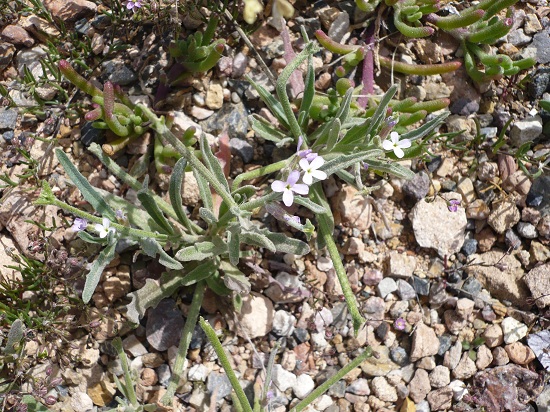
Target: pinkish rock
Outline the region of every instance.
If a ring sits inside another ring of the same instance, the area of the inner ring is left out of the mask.
[[[498,202],[493,202],[491,214],[489,216],[487,222],[497,233],[501,234],[516,225],[520,219],[520,213],[514,201],[508,200],[503,200]]]
[[[497,366],[501,366],[505,365],[509,363],[509,358],[507,353],[505,349],[499,346],[495,348],[494,348],[492,352],[493,358],[493,365]]]
[[[468,352],[464,352],[460,361],[456,367],[452,372],[455,379],[463,380],[468,378],[472,376],[477,372],[477,368],[475,363],[470,357]]]
[[[335,213],[335,219],[340,221],[344,224],[358,229],[362,231],[370,229],[372,208],[370,201],[365,196],[358,193],[358,190],[351,186],[345,186],[332,200],[334,215]]]
[[[547,263],[540,266],[538,266],[530,270],[524,278],[525,282],[530,290],[536,304],[540,309],[550,305],[550,295],[547,293],[550,289],[550,263]]]
[[[430,391],[431,387],[428,374],[425,370],[421,369],[417,369],[413,378],[408,385],[410,397],[414,402],[418,403],[424,400],[426,396]]]
[[[18,25],[8,25],[0,32],[0,39],[15,45],[22,45],[26,47],[30,47],[34,44],[34,40],[27,32],[27,31]]]
[[[411,361],[415,362],[423,357],[436,355],[439,349],[440,343],[433,329],[423,323],[419,323],[417,326],[413,335],[410,357]]]
[[[525,345],[520,342],[515,342],[505,346],[506,353],[507,353],[510,360],[516,364],[522,365],[526,365],[530,363],[535,360],[535,355],[533,351],[529,347]]]
[[[478,349],[477,351],[476,366],[479,370],[483,370],[487,368],[492,362],[493,360],[493,356],[489,348],[485,345],[481,345]]]
[[[48,10],[52,13],[53,17],[62,21],[73,22],[81,18],[93,15],[97,9],[97,5],[91,1],[81,0],[45,0],[44,4]]]
[[[432,411],[442,411],[447,410],[451,407],[453,396],[453,390],[449,387],[444,387],[431,392],[427,395],[427,399],[429,404]]]

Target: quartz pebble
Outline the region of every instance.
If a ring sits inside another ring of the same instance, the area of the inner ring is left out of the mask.
[[[528,331],[528,327],[524,324],[511,317],[506,317],[501,323],[502,330],[504,343],[508,344],[516,342],[520,340],[526,336]]]

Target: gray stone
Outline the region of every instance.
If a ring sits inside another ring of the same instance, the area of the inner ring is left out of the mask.
[[[292,388],[294,393],[297,398],[302,399],[306,397],[315,387],[315,383],[311,377],[307,374],[303,374],[298,376],[295,383]]]
[[[292,387],[296,384],[297,378],[295,374],[285,370],[281,365],[275,364],[273,367],[272,378],[273,382],[279,390],[283,391],[283,392]]]
[[[273,332],[280,336],[283,336],[287,337],[291,335],[294,331],[294,327],[296,323],[296,318],[290,313],[286,311],[282,310],[277,310],[273,319],[273,329],[272,327]]]
[[[510,132],[510,137],[511,143],[518,147],[527,142],[532,141],[539,137],[542,133],[543,128],[541,116],[534,116],[536,117],[529,118],[522,121],[515,122]]]
[[[430,292],[430,283],[428,280],[420,278],[416,276],[413,276],[412,279],[413,287],[415,291],[418,295],[424,296],[428,296]]]
[[[535,225],[532,224],[527,222],[519,222],[517,225],[517,230],[519,235],[524,238],[531,239],[535,239],[538,237],[538,233],[536,229]]]
[[[366,396],[370,395],[369,381],[368,380],[363,378],[360,378],[355,380],[346,388],[346,392],[352,393],[359,396]]]
[[[523,29],[520,28],[515,30],[511,30],[509,34],[506,37],[506,41],[510,44],[514,45],[515,46],[523,46],[531,42],[531,37],[525,34],[523,30]]]
[[[254,149],[252,145],[243,139],[235,138],[231,138],[229,142],[231,149],[232,153],[240,156],[244,163],[249,163],[252,161],[254,154]]]
[[[388,270],[388,275],[390,276],[404,278],[410,278],[416,268],[416,257],[394,251],[391,251],[389,255]]]
[[[550,62],[550,33],[546,30],[541,32],[534,35],[531,45],[536,51],[536,58],[537,62],[541,64],[545,64]]]
[[[14,130],[16,126],[18,111],[15,109],[0,108],[0,132],[3,132],[7,130]]]
[[[332,23],[328,32],[328,36],[336,42],[340,42],[345,34],[347,33],[350,26],[350,18],[348,13],[344,11],[337,16]]]
[[[540,309],[550,305],[550,295],[547,293],[550,289],[550,263],[546,263],[530,270],[527,274],[524,279],[534,299],[536,304]]]
[[[394,348],[390,350],[390,356],[393,361],[397,364],[401,366],[406,366],[409,362],[409,358],[407,353],[404,348],[398,346],[398,347]]]
[[[383,299],[389,294],[397,290],[397,285],[395,281],[391,278],[387,277],[381,280],[377,286],[377,290],[379,294]]]
[[[406,281],[400,278],[397,282],[397,292],[400,299],[405,300],[415,299],[417,295],[416,296],[416,292],[412,286]]]
[[[462,246],[461,251],[464,255],[469,256],[475,253],[476,253],[477,249],[478,243],[476,239],[470,238],[472,239],[465,239],[465,240]]]
[[[541,212],[542,216],[550,213],[550,176],[541,176],[534,180],[526,199],[526,204],[537,210]]]
[[[215,135],[219,134],[222,130],[226,129],[228,134],[233,138],[237,138],[244,139],[248,131],[248,127],[247,110],[243,103],[239,103],[235,104],[226,104],[214,114],[207,119],[199,123],[205,131]]]
[[[413,199],[417,201],[424,198],[428,194],[429,190],[430,182],[428,175],[423,171],[418,173],[411,179],[407,181],[403,184],[402,190],[404,195]]]
[[[452,342],[452,338],[449,334],[445,334],[439,337],[440,344],[439,349],[437,355],[442,356],[451,348]]]
[[[549,385],[545,387],[545,388],[536,399],[536,403],[538,408],[538,412],[550,412],[550,385]]]
[[[416,328],[413,334],[410,357],[411,361],[416,361],[424,357],[436,355],[438,352],[440,343],[433,329],[423,323],[419,323]]]
[[[207,386],[208,392],[211,396],[215,391],[217,399],[221,399],[231,394],[232,388],[231,384],[228,377],[225,373],[220,373],[212,372],[208,374]]]
[[[183,315],[173,299],[164,299],[154,308],[148,312],[146,327],[146,334],[147,340],[152,347],[159,351],[164,351],[173,346],[177,346],[179,342],[184,324]]]
[[[0,71],[3,71],[11,62],[16,51],[16,48],[12,44],[3,42],[0,42]]]

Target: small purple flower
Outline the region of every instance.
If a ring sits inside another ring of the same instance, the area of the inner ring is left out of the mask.
[[[288,222],[289,221],[293,221],[298,224],[301,224],[300,218],[297,216],[285,214],[283,218]]]
[[[461,201],[457,199],[450,199],[448,203],[448,208],[450,212],[457,212],[458,209],[458,205],[460,205]]]
[[[405,320],[402,318],[397,318],[394,322],[394,326],[397,330],[401,331],[405,330],[406,326],[407,325]]]
[[[309,187],[305,184],[296,184],[300,177],[300,171],[292,171],[287,178],[286,182],[279,180],[274,181],[271,185],[272,190],[275,192],[283,192],[283,203],[288,207],[292,205],[294,198],[294,193],[305,195],[309,194]]]
[[[141,0],[136,0],[138,1],[127,1],[126,6],[126,7],[128,10],[132,10],[134,12],[138,9],[142,7]]]
[[[313,153],[311,149],[300,150],[301,147],[303,143],[303,139],[300,135],[298,139],[297,150],[297,154],[300,158],[305,159],[309,162],[312,162],[318,155],[317,153]]]
[[[87,220],[82,218],[76,218],[73,223],[72,227],[71,228],[73,231],[78,232],[86,229],[88,224]]]

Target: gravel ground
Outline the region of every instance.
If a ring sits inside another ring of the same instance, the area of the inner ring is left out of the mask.
[[[270,402],[271,411],[285,411],[370,345],[375,354],[312,404],[311,411],[548,411],[550,403],[547,368],[550,369],[550,311],[550,174],[529,178],[513,155],[526,142],[534,142],[526,156],[544,161],[550,150],[550,140],[542,129],[550,117],[536,103],[550,91],[550,21],[547,1],[518,2],[513,11],[514,29],[497,46],[500,51],[536,57],[537,65],[518,76],[475,87],[463,70],[439,76],[396,76],[402,85],[400,95],[424,99],[449,98],[451,114],[440,132],[462,131],[453,142],[464,144],[465,150],[454,149],[440,138],[431,145],[432,160],[402,162],[416,173],[411,181],[370,175],[371,183],[379,187],[369,196],[357,196],[357,190],[330,179],[324,183],[337,221],[335,234],[349,279],[367,322],[355,337],[333,266],[324,249],[302,257],[268,253],[242,263],[254,286],[239,315],[227,311],[225,302],[207,292],[202,314],[223,334],[223,346],[249,393],[276,342],[282,344],[273,372]],[[82,288],[83,265],[97,253],[69,230],[72,217],[53,207],[32,206],[38,192],[35,178],[48,180],[59,197],[74,205],[85,206],[51,151],[60,146],[94,186],[132,200],[137,193],[114,179],[87,149],[91,142],[103,143],[112,137],[93,129],[63,105],[53,105],[41,113],[24,108],[54,99],[59,90],[45,82],[31,91],[22,79],[25,66],[37,79],[44,75],[39,59],[48,57],[47,35],[60,36],[55,26],[32,13],[0,19],[0,84],[10,93],[0,108],[0,172],[16,184],[0,190],[0,271],[4,280],[21,276],[4,265],[15,265],[13,250],[53,268],[56,284],[77,292]],[[149,310],[139,326],[132,330],[125,317],[127,294],[143,286],[147,278],[158,279],[164,268],[150,258],[133,259],[134,252],[122,249],[107,269],[88,308],[74,302],[64,318],[65,339],[38,332],[25,335],[26,372],[36,380],[24,379],[20,393],[37,393],[36,382],[62,379],[44,390],[56,400],[48,410],[81,412],[114,408],[117,393],[114,376],[122,376],[121,363],[109,341],[120,335],[137,377],[137,395],[142,402],[155,403],[165,391],[191,300],[187,290]],[[248,127],[247,114],[257,113],[273,121],[244,77],[245,73],[273,91],[256,53],[236,37],[233,25],[226,23],[219,33],[228,40],[224,56],[210,73],[195,77],[167,96],[161,111],[173,113],[177,128],[197,127],[214,142],[226,126],[232,154],[231,176],[288,157],[294,148],[282,149],[260,139]],[[74,36],[56,47],[65,59],[78,40],[89,39],[93,79],[120,84],[132,98],[152,105],[161,74],[171,63],[165,48],[175,27],[173,19],[110,27],[105,18],[106,5],[79,0],[45,2],[51,13],[76,31]],[[232,410],[229,383],[203,333],[197,327],[191,343],[187,367],[179,387],[174,411]],[[299,27],[346,32],[354,2],[326,2],[302,8],[288,23],[293,42],[299,47]],[[395,42],[402,57],[425,63],[454,59],[458,45],[441,38]],[[263,20],[249,36],[251,44],[275,74],[285,67],[283,42],[277,30]],[[316,88],[322,93],[332,86],[335,56],[325,50],[315,57]],[[131,168],[139,158],[150,154],[152,137],[147,134],[114,157],[120,166]],[[190,215],[198,217],[199,192],[192,174],[186,174],[184,200]],[[28,166],[16,148],[25,147],[41,166],[33,178],[21,178]],[[151,170],[153,188],[165,196],[169,176]],[[508,118],[513,118],[504,147],[493,153],[492,146]],[[183,15],[182,36],[194,32],[203,23]],[[40,309],[44,295],[29,290],[20,297]],[[273,229],[280,224],[262,210],[254,218]],[[56,225],[46,240],[32,219]],[[484,144],[475,144],[476,119],[487,138]],[[74,103],[88,99],[63,83]],[[384,72],[375,81],[385,90],[391,78]],[[110,47],[119,40],[130,46],[112,53]],[[455,210],[449,210],[450,200],[457,200]],[[526,162],[528,171],[538,162]],[[307,209],[296,213],[309,218]],[[253,183],[265,187],[267,180]],[[353,30],[349,42],[359,34]]]

